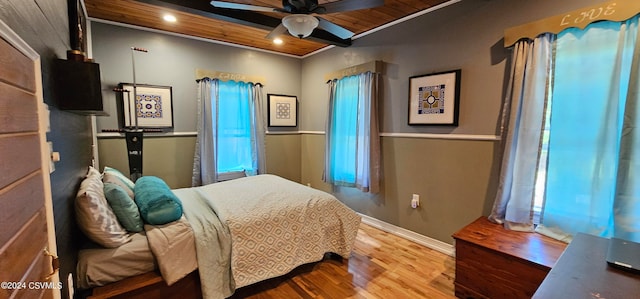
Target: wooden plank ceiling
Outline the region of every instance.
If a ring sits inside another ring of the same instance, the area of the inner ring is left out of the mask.
[[[303,56],[328,46],[331,42],[321,30],[316,29],[311,37],[302,39],[286,34],[282,36],[283,44],[277,45],[265,37],[273,28],[279,25],[281,19],[288,14],[275,12],[271,13],[241,12],[239,16],[248,21],[232,22],[236,17],[213,14],[208,0],[84,0],[89,17],[104,20],[149,28],[244,46],[298,56]],[[383,6],[369,9],[320,15],[325,19],[341,26],[353,32],[357,35],[426,9],[448,1],[449,0],[385,0]],[[278,8],[282,8],[282,0],[224,0],[230,2]],[[174,23],[165,22],[162,18],[165,13],[173,14],[178,20]],[[319,5],[341,0],[318,0]]]

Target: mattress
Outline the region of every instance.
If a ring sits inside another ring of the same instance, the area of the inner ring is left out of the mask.
[[[77,284],[80,289],[85,289],[98,286],[102,286],[126,278],[155,270],[157,267],[154,257],[150,249],[145,232],[132,234],[131,241],[116,248],[105,248],[98,245],[91,245],[79,251],[77,269]]]
[[[106,248],[95,245],[80,250],[77,268],[78,279],[77,283],[80,288],[85,289],[104,285],[158,269],[167,284],[171,285],[197,268],[197,260],[195,250],[193,233],[186,219],[183,217],[179,220],[163,225],[152,225],[146,224],[144,232],[132,234],[132,240],[116,248]]]

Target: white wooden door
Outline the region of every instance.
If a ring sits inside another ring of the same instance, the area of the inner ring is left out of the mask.
[[[0,20],[0,284],[0,298],[59,298],[61,285],[54,265],[56,251],[49,169],[50,154],[46,141],[46,132],[48,125],[48,117],[42,97],[42,85],[39,55],[34,51],[7,26]]]

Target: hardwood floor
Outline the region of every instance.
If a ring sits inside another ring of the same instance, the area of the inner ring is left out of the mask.
[[[454,298],[454,287],[455,261],[452,257],[361,223],[352,254],[348,260],[339,258],[327,258],[320,262],[301,266],[287,275],[269,280],[237,290],[232,298],[287,298],[430,298]]]

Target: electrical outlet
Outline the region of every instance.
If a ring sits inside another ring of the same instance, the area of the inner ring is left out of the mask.
[[[412,208],[416,209],[420,204],[419,195],[417,194],[413,194],[412,198],[411,203]]]

